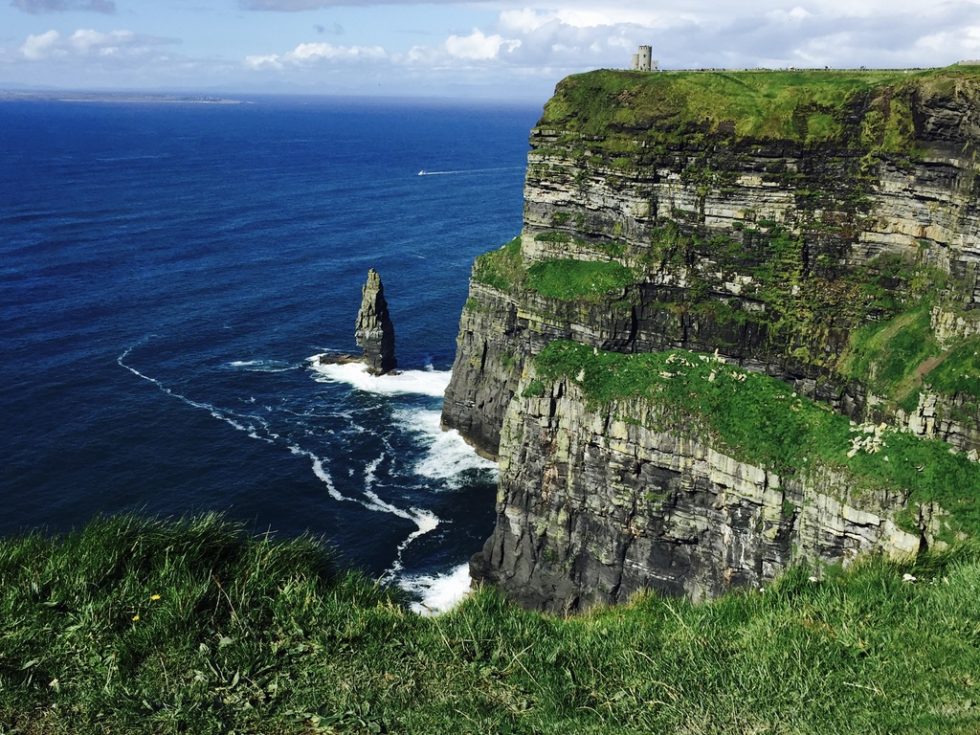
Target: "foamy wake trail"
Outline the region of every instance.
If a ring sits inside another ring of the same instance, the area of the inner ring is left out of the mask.
[[[269,430],[268,424],[263,418],[248,414],[242,414],[225,409],[221,409],[209,403],[194,400],[168,387],[158,380],[141,372],[124,361],[135,347],[129,347],[117,359],[117,364],[141,379],[154,385],[162,392],[194,408],[207,411],[212,417],[225,422],[240,431],[246,432],[251,438],[273,444],[280,437]]]
[[[394,414],[395,421],[406,431],[416,434],[427,447],[425,456],[413,466],[413,470],[420,476],[445,482],[451,487],[459,487],[462,482],[462,472],[478,470],[495,473],[497,469],[497,464],[478,455],[456,430],[442,430],[440,411],[420,409],[397,410]]]
[[[411,543],[420,537],[434,530],[439,526],[440,520],[436,515],[426,510],[414,507],[406,510],[393,505],[383,500],[374,492],[373,487],[377,479],[376,473],[381,463],[386,457],[384,453],[367,465],[364,472],[364,487],[363,494],[368,500],[366,506],[373,510],[384,512],[412,521],[416,526],[416,530],[409,535],[396,549],[396,555],[392,565],[382,574],[381,582],[391,581],[397,574],[403,570],[403,553]]]
[[[304,456],[310,459],[313,473],[325,486],[329,495],[337,501],[354,503],[372,511],[390,514],[414,522],[417,528],[397,547],[395,561],[382,577],[384,581],[392,579],[402,568],[402,556],[404,551],[413,541],[437,528],[440,522],[437,516],[426,510],[417,508],[403,509],[382,500],[372,489],[378,467],[384,458],[383,454],[366,467],[364,498],[347,497],[337,489],[330,474],[324,465],[324,460],[314,453],[288,441],[272,430],[264,419],[256,416],[239,414],[207,403],[194,400],[168,387],[157,379],[143,373],[125,362],[135,345],[123,352],[116,360],[119,365],[137,377],[154,385],[162,392],[194,408],[207,411],[212,416],[227,423],[236,429],[247,433],[249,437],[273,444],[284,445],[292,454]]]
[[[253,360],[237,360],[227,363],[229,367],[249,372],[256,372],[273,373],[286,372],[294,369],[298,366],[279,360],[255,359]]]
[[[421,597],[421,601],[412,603],[412,608],[416,613],[427,616],[445,612],[453,608],[468,595],[471,583],[468,564],[464,563],[441,575],[420,575],[401,579],[398,584],[404,589]]]
[[[332,364],[319,364],[317,355],[309,358],[310,367],[318,375],[315,379],[321,382],[338,382],[345,383],[361,391],[384,395],[410,394],[443,397],[451,377],[451,371],[419,370],[410,370],[378,376],[372,375],[368,372],[367,366],[362,363]]]

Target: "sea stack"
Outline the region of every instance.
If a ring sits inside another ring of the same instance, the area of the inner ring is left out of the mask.
[[[366,284],[362,287],[362,301],[357,317],[355,335],[356,342],[363,349],[363,360],[372,374],[381,375],[390,372],[396,368],[394,341],[394,330],[389,313],[380,276],[374,269],[369,269]]]

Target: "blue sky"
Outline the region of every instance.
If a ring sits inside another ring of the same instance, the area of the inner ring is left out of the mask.
[[[659,0],[651,2],[560,0],[485,0],[474,2],[391,0],[119,0],[0,0],[0,86],[223,92],[263,92],[545,99],[562,76],[591,68],[626,66],[637,43],[650,43],[664,68],[791,66],[937,66],[980,57],[980,0],[848,0],[814,0],[798,3],[763,0]]]

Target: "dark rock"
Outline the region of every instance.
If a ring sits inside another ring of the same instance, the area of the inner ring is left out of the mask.
[[[390,317],[382,283],[379,274],[373,269],[369,269],[367,280],[362,290],[362,300],[356,323],[355,338],[358,344],[363,350],[364,355],[363,359],[372,374],[379,375],[393,371],[396,367],[394,328]]]
[[[904,496],[888,490],[852,491],[845,475],[829,471],[814,472],[812,476],[784,477],[719,452],[706,436],[701,442],[658,429],[663,408],[650,399],[631,400],[629,421],[621,420],[622,406],[591,406],[573,380],[546,384],[542,397],[523,397],[534,371],[524,378],[505,416],[500,447],[500,481],[497,524],[484,549],[469,561],[472,578],[496,585],[523,606],[559,614],[579,612],[597,604],[620,603],[643,588],[702,601],[736,588],[765,586],[793,563],[833,564],[873,550],[901,557],[915,552],[920,538],[897,527],[893,515],[903,507]]]

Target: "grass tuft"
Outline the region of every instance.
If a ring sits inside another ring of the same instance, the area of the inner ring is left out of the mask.
[[[525,269],[523,263],[521,248],[521,237],[518,236],[496,250],[482,254],[476,259],[473,270],[473,277],[475,281],[492,287],[505,292],[511,292],[522,285],[525,277]]]

